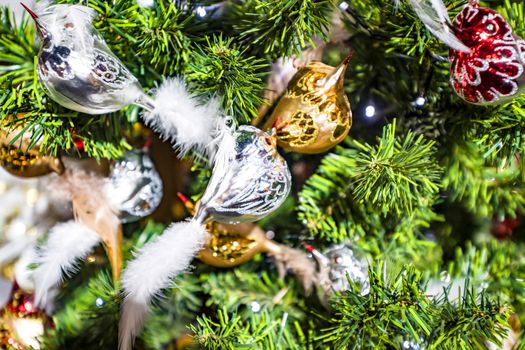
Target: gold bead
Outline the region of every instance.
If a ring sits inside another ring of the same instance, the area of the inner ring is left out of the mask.
[[[344,78],[350,55],[336,68],[317,61],[313,61],[298,71],[289,83],[285,92],[278,103],[271,116],[264,126],[265,131],[275,126],[278,145],[288,151],[311,154],[322,153],[335,146],[345,138],[352,126],[352,117],[349,101],[344,90]]]

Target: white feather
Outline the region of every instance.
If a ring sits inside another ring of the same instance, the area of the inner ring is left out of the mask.
[[[157,90],[155,94],[154,108],[151,111],[142,113],[146,124],[162,135],[164,139],[171,140],[183,155],[191,149],[196,149],[206,153],[209,156],[214,153],[213,141],[218,122],[221,118],[219,104],[216,99],[210,99],[207,103],[203,104],[194,96],[190,94],[183,81],[177,78],[167,78]]]
[[[221,186],[221,182],[225,180],[222,174],[226,174],[228,170],[235,158],[236,154],[235,150],[236,146],[236,141],[233,127],[228,127],[225,122],[217,136],[218,150],[215,155],[212,175],[207,185],[207,189],[215,189]],[[212,195],[214,195],[215,191],[205,191],[203,197],[201,198],[201,202],[205,203],[209,201]]]
[[[442,0],[409,0],[416,13],[421,20],[432,33],[443,42],[453,49],[468,53],[472,51],[465,45],[452,32],[450,28],[451,24],[450,18],[447,10]]]
[[[196,221],[192,220],[187,222],[174,223],[160,236],[142,248],[124,270],[121,282],[125,297],[121,307],[122,313],[119,328],[119,350],[131,350],[134,339],[140,332],[147,317],[152,299],[163,289],[169,287],[173,278],[188,268],[191,261],[198,251],[202,248],[206,235],[206,229]]]
[[[33,279],[35,283],[35,301],[37,305],[42,306],[47,303],[47,296],[50,289],[58,284],[62,281],[64,274],[69,276],[76,271],[78,260],[84,259],[93,248],[100,242],[100,238],[98,234],[81,223],[74,221],[67,222],[58,224],[51,228],[47,241],[43,247],[41,247],[35,262],[40,265],[33,271]]]

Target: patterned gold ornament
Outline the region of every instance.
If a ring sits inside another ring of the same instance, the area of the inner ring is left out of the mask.
[[[284,270],[287,266],[296,273],[301,269],[301,275],[307,275],[310,273],[303,273],[302,270],[308,269],[308,260],[302,252],[278,243],[267,237],[266,232],[259,226],[251,222],[246,222],[238,224],[226,224],[210,221],[206,227],[209,234],[208,240],[205,246],[199,253],[198,258],[205,263],[211,266],[223,268],[227,268],[240,265],[249,261],[258,253],[267,253],[275,258]],[[195,211],[195,206],[183,194],[177,194],[191,214]]]
[[[320,153],[328,150],[343,140],[350,130],[352,123],[352,117],[349,101],[344,91],[344,77],[351,54],[337,67],[333,67],[318,61],[313,61],[298,71],[288,85],[286,90],[269,119],[262,129],[266,130],[274,126],[277,132],[278,145],[288,151],[311,154]]]
[[[230,225],[210,222],[207,227],[210,234],[208,244],[199,252],[199,259],[209,265],[216,267],[234,267],[249,261],[258,253],[263,252],[277,248],[278,244],[270,240],[266,236],[265,231],[258,226],[252,223],[243,223],[236,225]]]
[[[0,130],[0,165],[8,172],[13,175],[21,177],[36,177],[46,175],[53,172],[61,174],[64,170],[63,164],[60,159],[43,155],[39,150],[38,144],[31,148],[31,134],[25,131],[19,138],[18,136],[22,129],[16,128],[10,131]]]

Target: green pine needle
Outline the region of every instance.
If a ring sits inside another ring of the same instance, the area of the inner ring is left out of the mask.
[[[216,96],[219,100],[224,111],[228,114],[234,116],[239,123],[248,122],[257,115],[257,109],[262,103],[261,93],[264,86],[262,69],[267,67],[263,60],[247,55],[246,51],[240,50],[231,37],[225,39],[221,36],[206,37],[206,43],[197,47],[191,54],[189,61],[185,69],[185,78],[194,88],[194,92],[207,97]]]
[[[274,59],[280,56],[302,55],[302,50],[308,46],[315,46],[313,41],[316,36],[326,41],[330,15],[333,6],[331,1],[325,0],[249,0],[247,1],[237,1],[231,10],[240,19],[233,24],[233,29],[240,34],[240,38],[244,44],[249,46],[251,50],[261,52]]]

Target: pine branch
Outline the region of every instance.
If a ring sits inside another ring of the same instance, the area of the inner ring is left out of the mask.
[[[18,94],[16,95],[6,96],[3,92],[0,103],[5,104],[15,96],[25,95],[34,98],[41,96],[41,92],[37,91],[38,86],[34,72],[34,68],[33,60],[37,50],[36,44],[34,40],[36,34],[34,25],[29,22],[33,21],[26,16],[21,20],[19,25],[16,24],[10,9],[2,6],[0,16],[0,86],[4,89],[11,89],[17,86]]]
[[[48,330],[43,341],[43,349],[99,349],[103,350],[116,349],[118,336],[119,292],[114,285],[108,273],[100,273],[86,285],[75,288],[74,292],[69,301],[62,310],[55,311],[54,318],[55,328]]]
[[[200,45],[191,53],[189,61],[185,68],[185,76],[187,81],[195,87],[194,91],[206,97],[215,96],[220,100],[222,106],[226,113],[234,116],[238,122],[249,122],[257,113],[257,108],[262,104],[261,92],[264,86],[262,69],[267,66],[262,60],[246,54],[246,50],[240,51],[232,38],[226,39],[221,36],[206,37],[206,45]]]
[[[476,143],[480,149],[488,150],[483,157],[492,164],[499,162],[507,162],[511,163],[516,162],[522,174],[524,173],[525,165],[520,155],[525,149],[525,141],[521,131],[525,129],[525,98],[520,97],[507,104],[489,110],[488,116],[472,119],[473,126],[467,134],[470,140]]]
[[[525,24],[523,20],[525,16],[525,4],[519,1],[503,0],[496,9],[508,22],[515,33],[521,37],[525,37]]]
[[[165,295],[161,299],[157,300],[140,338],[146,349],[165,349],[166,344],[188,333],[188,325],[195,321],[197,313],[203,305],[202,292],[202,286],[198,278],[190,274],[185,274],[177,277],[175,284],[176,288],[171,288],[165,291]]]
[[[206,30],[202,22],[197,20],[193,12],[195,4],[191,1],[185,2],[176,2],[165,0],[154,2],[153,8],[145,8],[138,6],[135,0],[121,0],[114,2],[108,2],[101,0],[90,0],[88,5],[100,13],[94,24],[104,37],[109,46],[126,65],[139,77],[147,73],[157,81],[161,75],[172,75],[181,72],[182,68],[188,61],[189,56],[193,48],[191,42]],[[152,81],[146,81],[146,86],[151,86]],[[69,0],[64,0],[71,3],[75,1]]]
[[[422,280],[421,274],[412,269],[402,270],[387,277],[383,272],[383,266],[380,265],[376,270],[369,270],[370,292],[362,296],[357,286],[351,283],[351,289],[336,296],[332,304],[334,316],[328,320],[333,325],[323,330],[323,334],[319,338],[324,344],[328,344],[335,349],[344,349],[353,346],[363,349],[374,349],[401,348],[404,341],[408,341],[418,344],[432,332],[432,315],[435,311],[435,306],[425,295],[424,289],[421,288]]]
[[[245,307],[245,310],[239,310],[240,315],[245,319],[251,314],[253,308],[270,311],[279,314],[287,313],[292,320],[303,320],[305,316],[303,308],[304,304],[302,298],[297,294],[301,287],[292,278],[284,280],[279,279],[276,273],[267,273],[266,271],[259,273],[251,272],[244,266],[240,266],[234,270],[221,273],[215,273],[208,275],[203,285],[203,289],[210,295],[207,301],[207,306],[214,306],[220,308],[224,308],[230,312],[238,310],[240,306]]]
[[[370,37],[383,43],[384,46],[388,48],[387,53],[394,53],[420,58],[425,55],[425,51],[430,50],[435,52],[444,53],[449,49],[429,32],[422,22],[417,17],[408,1],[399,1],[399,7],[395,7],[395,2],[387,0],[366,0],[362,1],[349,3],[349,7],[346,11],[350,17],[345,22],[352,32],[362,33]],[[456,0],[445,0],[444,2],[452,19],[462,8],[465,2]]]
[[[428,206],[439,189],[438,183],[441,171],[434,156],[435,151],[433,141],[426,141],[422,136],[416,137],[410,130],[403,139],[395,136],[395,119],[384,131],[376,146],[372,146],[368,144],[354,143],[360,152],[355,159],[356,165],[355,174],[352,179],[353,183],[353,198],[360,202],[371,201],[373,205],[380,205],[384,213],[394,211],[397,215],[411,214],[414,207]]]
[[[421,273],[412,268],[404,268],[397,272],[385,272],[383,265],[379,264],[377,269],[369,269],[370,293],[362,295],[357,285],[351,283],[351,289],[337,295],[333,301],[334,315],[328,320],[331,324],[318,339],[336,349],[343,349],[351,346],[363,349],[375,349],[404,348],[408,345],[422,344],[425,348],[434,349],[485,349],[487,340],[499,344],[507,326],[508,311],[501,304],[491,301],[483,294],[478,296],[466,281],[463,295],[456,301],[449,301],[447,295],[437,299],[427,297]]]
[[[475,289],[468,287],[468,279],[464,288],[463,295],[460,297],[458,305],[448,302],[446,294],[442,300],[437,301],[442,305],[439,311],[435,316],[433,331],[429,341],[432,349],[449,349],[453,348],[466,349],[476,349],[483,350],[487,347],[486,342],[490,341],[497,345],[501,345],[501,340],[507,334],[509,310],[504,308],[499,302],[491,301],[483,292],[478,296]]]
[[[233,24],[233,30],[238,33],[240,40],[252,50],[263,54],[273,59],[283,56],[301,55],[301,50],[308,46],[316,47],[313,41],[314,37],[319,37],[326,41],[326,34],[328,30],[330,10],[332,9],[332,2],[325,0],[317,0],[313,1],[305,0],[251,0],[247,1],[236,1],[229,10],[232,14],[230,20]]]
[[[451,154],[447,156],[447,170],[443,182],[443,187],[448,190],[452,200],[460,201],[471,211],[480,217],[501,216],[509,215],[514,217],[517,211],[525,209],[525,188],[522,178],[523,174],[519,169],[519,164],[515,163],[514,159],[499,159],[494,163],[489,160],[491,153],[497,151],[497,144],[486,147],[481,146],[456,138],[455,142],[449,146]]]
[[[189,327],[195,334],[194,340],[204,349],[217,350],[233,350],[245,348],[252,348],[273,350],[282,349],[304,349],[304,346],[295,337],[287,327],[284,327],[287,321],[287,316],[284,315],[280,317],[274,318],[268,311],[264,310],[259,314],[254,314],[247,320],[243,320],[236,312],[230,313],[224,309],[217,311],[217,320],[213,320],[206,316],[202,316],[197,319],[198,325]]]
[[[453,278],[469,278],[474,286],[482,285],[487,287],[484,289],[486,295],[498,299],[502,302],[512,305],[522,320],[525,321],[524,315],[525,305],[525,251],[522,242],[505,241],[501,242],[493,240],[479,245],[468,243],[465,248],[457,248],[454,260],[449,264],[448,271]]]
[[[385,217],[393,218],[395,222],[394,227],[402,220],[411,220],[413,215],[419,212],[415,209],[429,207],[434,203],[439,186],[440,168],[437,164],[432,141],[427,141],[421,136],[416,138],[410,131],[403,137],[396,137],[394,133],[395,123],[383,129],[383,134],[375,146],[350,140],[348,149],[338,147],[335,154],[331,154],[324,158],[320,168],[308,181],[299,195],[300,208],[299,219],[304,221],[312,233],[331,240],[341,240],[354,234],[364,235],[380,231],[384,226]],[[432,216],[427,212],[421,218]]]

